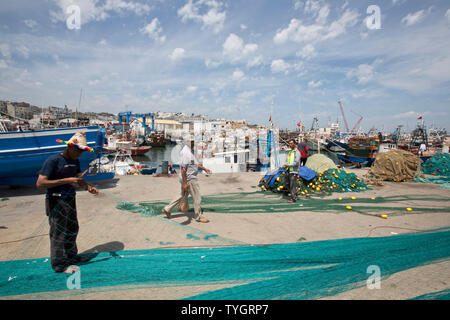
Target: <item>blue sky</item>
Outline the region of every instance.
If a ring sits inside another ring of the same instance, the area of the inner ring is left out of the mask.
[[[362,126],[366,131],[373,126],[390,131],[400,124],[413,128],[419,115],[423,116],[427,124],[450,129],[450,4],[446,1],[381,0],[377,1],[273,0],[170,0],[166,1],[110,0],[0,0],[0,99],[29,102],[42,107],[47,105],[77,107],[82,88],[81,111],[118,113],[127,109],[136,112],[168,111],[183,112],[236,119],[246,119],[253,123],[267,124],[273,101],[273,119],[279,127],[294,129],[300,119],[308,129],[316,115],[321,126],[337,119],[343,124],[337,101],[342,100],[350,130],[362,115]],[[71,5],[77,5],[80,10],[80,29],[68,28],[74,21],[66,10]],[[373,28],[373,11],[367,12],[369,5],[377,5],[380,13],[380,29]]]

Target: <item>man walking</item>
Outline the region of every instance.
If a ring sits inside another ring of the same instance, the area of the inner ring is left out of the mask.
[[[300,166],[305,166],[308,156],[308,150],[307,139],[303,137],[302,142],[299,143],[298,147],[300,154],[301,157],[300,162]]]
[[[79,159],[84,151],[88,148],[85,135],[81,132],[75,134],[67,143],[67,148],[61,153],[56,154],[48,158],[40,171],[36,186],[39,188],[46,188],[46,213],[49,219],[50,231],[50,244],[51,264],[54,271],[70,273],[78,271],[79,267],[75,264],[89,260],[78,255],[76,240],[79,229],[76,206],[76,193],[75,186],[79,185],[92,194],[98,194],[97,189],[87,184],[85,180],[80,177],[80,164]]]
[[[284,184],[284,188],[290,192],[292,198],[287,202],[292,203],[296,202],[297,190],[297,180],[300,163],[300,152],[298,151],[296,143],[294,139],[289,140],[289,146],[291,149],[288,154],[287,159],[287,163],[282,167],[287,170]]]
[[[181,195],[176,198],[169,204],[163,208],[163,214],[164,212],[169,220],[171,216],[171,210],[182,201],[187,201],[189,194],[192,196],[194,204],[194,218],[197,222],[206,223],[210,221],[203,215],[201,207],[201,197],[200,190],[197,178],[198,172],[198,168],[208,173],[212,171],[208,169],[199,164],[199,163],[193,152],[194,148],[194,142],[193,137],[189,136],[185,138],[185,145],[180,153],[180,173]]]

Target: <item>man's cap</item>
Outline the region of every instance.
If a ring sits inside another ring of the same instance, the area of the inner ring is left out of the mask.
[[[70,141],[65,141],[58,139],[57,142],[61,143],[65,143],[69,146],[74,146],[81,150],[92,152],[93,152],[93,148],[88,147],[86,139],[86,136],[84,132],[77,132],[68,140]]]

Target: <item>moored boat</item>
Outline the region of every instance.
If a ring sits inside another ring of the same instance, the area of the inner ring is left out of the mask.
[[[94,148],[94,152],[84,152],[80,158],[80,164],[82,172],[89,169],[89,164],[101,154],[104,137],[103,131],[96,126],[89,126],[87,127],[63,128],[16,132],[4,132],[0,133],[0,185],[26,185],[35,184],[38,177],[38,173],[46,159],[50,156],[65,149],[67,145],[56,142],[57,139],[65,141],[69,140],[76,132],[85,132],[88,147]],[[85,174],[86,180],[100,180],[114,178],[109,174]]]

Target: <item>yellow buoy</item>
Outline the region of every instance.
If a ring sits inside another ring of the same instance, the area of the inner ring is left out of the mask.
[[[356,197],[351,197],[352,200],[356,200]]]
[[[411,208],[406,208],[406,211],[410,211],[409,212],[414,210]]]
[[[382,215],[380,216],[384,219],[387,219],[388,217],[388,215]]]
[[[338,198],[339,202],[340,201],[344,199],[341,197]]]
[[[350,206],[346,206],[346,209],[351,210],[352,210],[352,207]]]
[[[371,200],[375,200],[375,197],[371,197]]]

